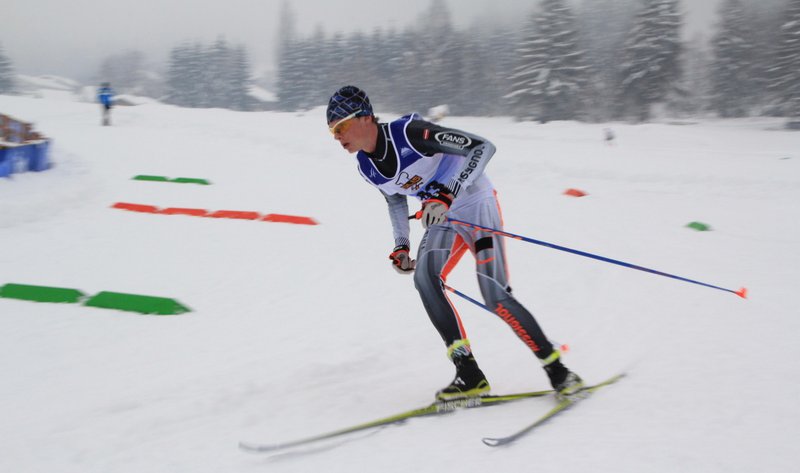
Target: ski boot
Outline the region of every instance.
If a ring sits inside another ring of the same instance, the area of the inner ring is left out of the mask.
[[[545,370],[549,378],[558,401],[583,399],[585,396],[584,388],[585,386],[583,380],[575,373],[566,368],[561,362],[560,357],[560,352],[555,349],[549,358],[543,360]]]
[[[463,343],[455,349],[451,350],[451,358],[456,368],[456,375],[452,382],[447,386],[436,393],[436,401],[448,401],[467,398],[483,396],[489,393],[491,388],[485,376],[478,366],[477,362],[469,349],[468,344]]]

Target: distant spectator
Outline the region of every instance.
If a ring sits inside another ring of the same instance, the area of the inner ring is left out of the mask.
[[[613,146],[615,138],[615,135],[612,129],[608,128],[604,128],[604,138],[607,145],[612,146]]]
[[[109,83],[107,82],[103,82],[97,92],[97,97],[102,107],[102,125],[106,126],[111,124],[110,119],[110,114],[114,98],[114,92]]]

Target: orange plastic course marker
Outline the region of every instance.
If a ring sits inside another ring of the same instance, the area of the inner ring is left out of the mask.
[[[280,223],[285,223],[305,225],[318,225],[318,222],[309,217],[280,214],[268,214],[263,217],[260,213],[252,211],[223,210],[211,211],[205,209],[193,208],[172,207],[161,209],[155,206],[129,203],[116,203],[111,206],[114,208],[138,212],[152,213],[166,215],[182,215],[202,217],[236,219],[256,221],[257,220]]]
[[[268,214],[261,220],[264,221],[295,224],[314,225],[319,225],[314,219],[308,217],[300,216],[287,215],[277,214]]]
[[[138,212],[151,213],[158,213],[158,208],[154,206],[150,205],[137,204],[129,203],[119,202],[112,205],[113,208],[132,211]]]
[[[161,209],[159,213],[167,215],[177,215],[198,216],[203,217],[207,216],[209,212],[205,209],[187,208],[178,208],[172,207],[171,208]]]
[[[222,210],[218,210],[208,215],[208,217],[217,218],[243,219],[246,220],[256,220],[260,218],[260,214],[258,212],[244,211]]]
[[[564,193],[566,195],[577,197],[582,197],[587,195],[584,191],[577,189],[569,188],[571,189],[567,189]]]

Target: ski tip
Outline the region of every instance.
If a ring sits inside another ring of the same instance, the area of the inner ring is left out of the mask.
[[[500,446],[504,444],[505,443],[501,440],[503,439],[493,438],[483,438],[482,441],[485,445],[492,447]]]
[[[734,292],[735,294],[744,299],[748,298],[747,297],[747,288],[743,287],[739,289],[740,290]]]

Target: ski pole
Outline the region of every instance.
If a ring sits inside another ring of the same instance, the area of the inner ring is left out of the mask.
[[[452,218],[446,218],[451,223],[489,232],[498,235],[524,241],[538,245],[586,257],[609,263],[666,277],[735,294],[742,298],[747,298],[747,289],[743,287],[738,290],[734,290],[679,276],[614,259],[590,253],[519,235],[499,230]],[[421,212],[409,217],[409,219],[420,218]]]
[[[489,307],[473,298],[458,290],[446,284],[443,284],[444,288],[449,291],[476,305],[489,312],[495,314]],[[556,347],[562,352],[565,353],[569,351],[569,346],[566,344],[561,344],[555,341],[551,340],[551,343]]]

